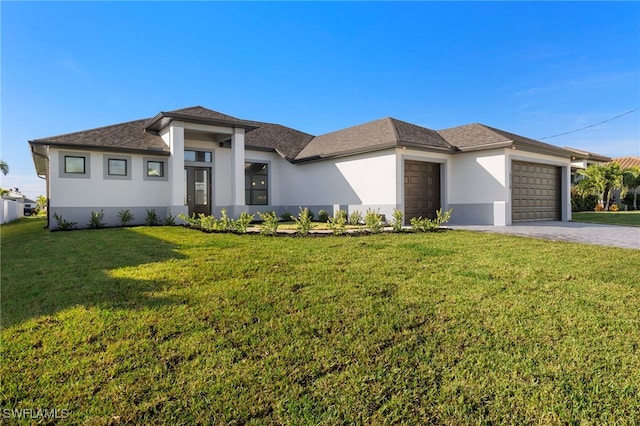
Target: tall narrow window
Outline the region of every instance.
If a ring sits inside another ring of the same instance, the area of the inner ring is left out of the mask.
[[[64,156],[65,164],[65,168],[63,172],[73,174],[86,174],[85,161],[85,157],[75,156]]]
[[[245,163],[245,205],[268,205],[268,164],[264,163]]]

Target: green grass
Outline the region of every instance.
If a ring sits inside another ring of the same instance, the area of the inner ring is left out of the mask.
[[[623,225],[640,226],[640,210],[638,211],[616,212],[572,212],[572,220],[576,222],[598,223],[602,224]]]
[[[179,227],[143,227],[48,233],[41,219],[29,219],[2,226],[2,347],[0,409],[66,409],[73,424],[404,424],[640,424],[640,288],[638,277],[639,251],[462,231],[421,234],[385,234],[356,237],[291,238],[254,235],[207,234]]]

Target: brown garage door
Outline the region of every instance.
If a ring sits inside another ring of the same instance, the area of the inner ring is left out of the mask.
[[[440,164],[408,160],[404,161],[404,194],[405,216],[405,223],[409,223],[410,219],[414,217],[435,218],[435,211],[441,208],[440,181]]]
[[[561,169],[558,167],[540,164],[512,161],[512,222],[547,220],[560,220],[561,212],[560,190],[561,176]]]

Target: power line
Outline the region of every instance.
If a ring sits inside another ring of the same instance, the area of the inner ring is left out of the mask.
[[[562,133],[544,137],[540,138],[536,138],[539,140],[548,139],[557,137],[570,134],[590,128],[594,127],[613,120],[634,112],[640,110],[640,107],[633,109],[622,114],[615,116],[603,121],[587,126],[567,132]]]

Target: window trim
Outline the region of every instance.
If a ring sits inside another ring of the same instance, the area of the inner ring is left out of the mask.
[[[142,170],[143,180],[148,181],[168,181],[169,170],[168,165],[168,159],[164,158],[156,157],[143,157],[143,166]],[[161,176],[156,176],[148,175],[148,162],[154,162],[161,163],[162,167],[163,175]]]
[[[252,206],[270,206],[271,198],[271,191],[270,178],[271,162],[264,160],[257,160],[245,159],[245,205]],[[246,191],[249,190],[251,194],[251,191],[257,191],[247,187],[247,171],[246,164],[262,164],[267,166],[266,171],[266,184],[266,198],[267,196],[266,204],[252,204],[248,202],[251,201],[251,195],[249,195],[249,200],[247,198]]]
[[[103,154],[103,178],[109,180],[132,180],[132,161],[131,156],[114,155],[108,154]],[[109,166],[110,160],[124,160],[126,163],[125,167],[126,169],[126,175],[119,175],[109,174]]]
[[[59,151],[59,178],[74,178],[87,179],[91,178],[91,163],[90,161],[91,157],[90,153],[86,152],[72,151]],[[70,172],[66,171],[66,157],[83,158],[84,160],[84,173]]]

